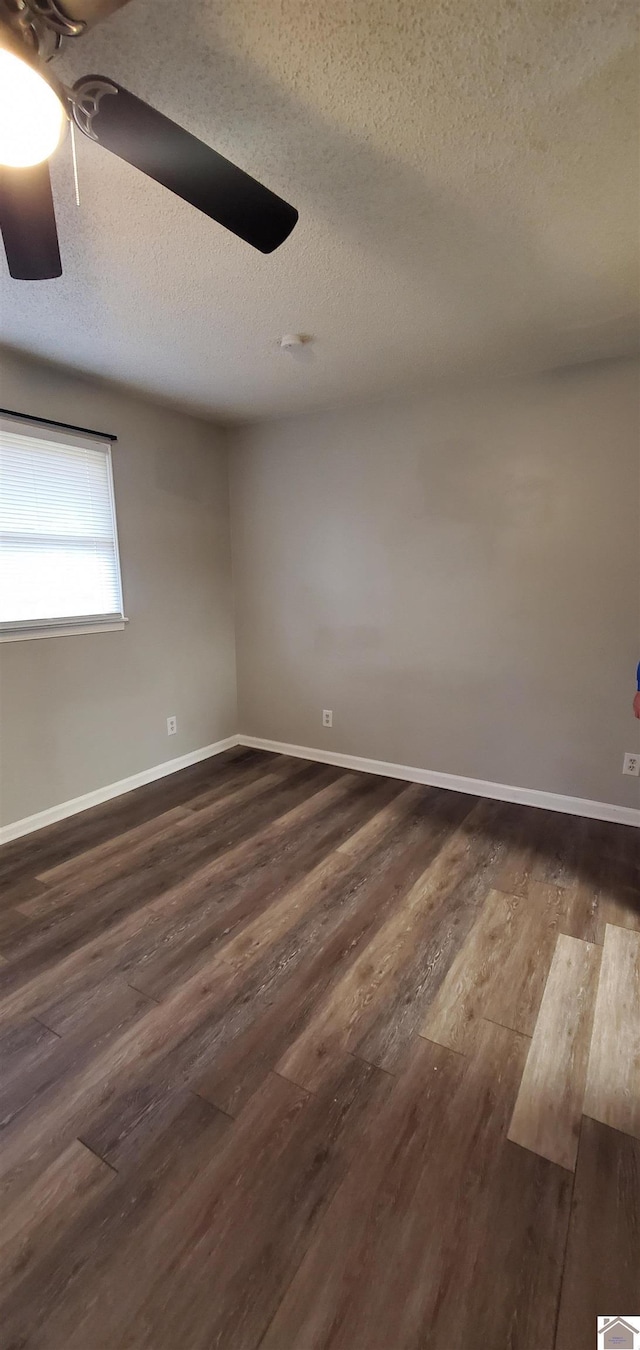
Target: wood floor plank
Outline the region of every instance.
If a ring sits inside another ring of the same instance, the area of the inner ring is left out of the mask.
[[[461,905],[467,926],[473,921],[474,906],[479,905],[477,886],[482,883],[482,868],[478,859],[492,852],[475,825],[487,816],[485,805],[474,806],[384,925],[330,993],[317,1014],[278,1064],[278,1072],[314,1091],[332,1065],[334,1057],[348,1050],[362,1051],[363,1057],[371,1062],[377,1052],[379,1066],[385,1068],[389,1059],[397,1064],[399,1054],[420,1016],[413,994],[399,1008],[395,988],[404,963],[411,959],[425,927],[430,960],[424,962],[422,994],[427,977],[446,965],[443,956],[451,947],[451,935],[459,931]],[[382,1035],[373,1047],[362,1038],[363,1025],[369,1032],[372,1011],[384,1008]],[[437,919],[430,929],[426,927],[434,914]],[[408,1029],[405,1018],[410,1010],[411,1018]],[[471,902],[465,910],[465,896]]]
[[[571,903],[571,916],[568,923],[563,926],[575,936],[603,945],[607,923],[640,930],[640,874],[628,860],[620,860],[603,852],[593,853],[591,849],[584,860],[583,867],[576,881]]]
[[[599,941],[603,942],[607,923],[640,932],[640,866],[630,857],[622,857],[603,852],[600,856],[597,877],[597,895],[601,929]]]
[[[46,895],[49,891],[49,887],[35,879],[35,876],[22,876],[19,881],[7,886],[0,882],[0,920],[9,910],[13,914],[22,914],[22,908],[23,904],[39,895]],[[22,918],[27,922],[27,915],[23,913]]]
[[[193,1350],[221,1344],[228,1350],[246,1350],[257,1345],[339,1183],[362,1144],[363,1131],[389,1093],[390,1081],[371,1067],[352,1061],[323,1097],[315,1099],[273,1074],[237,1121],[219,1157],[175,1206],[171,1214],[171,1230],[157,1231],[152,1240],[153,1280],[131,1279],[131,1262],[138,1263],[135,1250],[122,1252],[122,1269],[126,1277],[125,1297],[99,1319],[92,1309],[76,1323],[66,1343],[71,1350],[89,1345],[104,1350],[118,1344],[125,1328],[129,1343],[143,1350],[165,1350],[179,1342]],[[173,1280],[168,1298],[167,1274],[181,1271],[180,1284]],[[251,1179],[247,1178],[246,1157],[256,1160]],[[215,1279],[216,1298],[209,1297],[211,1278]],[[118,1269],[111,1275],[119,1289]]]
[[[458,1252],[467,1235],[472,1245],[483,1242],[485,1209],[496,1167],[500,1168],[506,1131],[526,1053],[526,1038],[485,1022],[476,1057],[470,1060],[424,1040],[414,1043],[408,1061],[359,1156],[336,1195],[262,1343],[261,1350],[281,1350],[285,1346],[300,1346],[307,1350],[383,1350],[442,1344],[463,1345],[439,1336],[450,1315],[450,1298],[457,1299],[459,1280],[464,1278],[464,1260],[458,1265]],[[535,1278],[538,1253],[529,1249],[528,1279]],[[481,1325],[474,1326],[472,1344],[487,1344]],[[539,1342],[530,1339],[517,1345],[539,1350]],[[493,1282],[504,1275],[496,1270],[489,1273]],[[437,1140],[447,1138],[446,1149],[438,1149]]]
[[[312,791],[316,783],[323,786],[339,777],[339,772],[319,772],[302,763],[295,774],[282,775],[274,771],[245,788],[237,788],[230,798],[226,797],[200,812],[189,812],[177,807],[170,823],[165,820],[159,829],[148,823],[121,836],[119,848],[103,845],[91,851],[83,867],[64,872],[47,894],[21,906],[22,912],[43,917],[55,911],[74,908],[79,896],[90,895],[90,904],[121,878],[139,878],[147,891],[149,881],[159,869],[166,877],[196,865],[200,859],[215,855],[225,847],[245,837],[247,830],[252,832],[260,823],[278,815],[280,804],[285,812],[288,804],[297,801],[299,788],[307,784]],[[245,811],[237,811],[235,800],[239,795],[244,798]],[[136,887],[129,884],[131,898],[136,892]],[[50,882],[54,875],[51,871],[46,874]]]
[[[347,1048],[389,1072],[395,1072],[402,1059],[406,1046],[419,1030],[426,1012],[485,900],[504,855],[504,843],[501,826],[503,807],[501,803],[484,801],[462,822],[461,831],[467,838],[466,856],[460,869],[450,868],[437,902],[428,908],[424,923],[416,924],[413,943],[385,1001],[373,1000],[350,1033]]]
[[[592,1035],[584,1105],[585,1115],[640,1139],[640,933],[607,924]]]
[[[229,766],[241,761],[254,764],[264,752],[235,748],[202,762],[42,829],[24,839],[20,838],[4,846],[0,854],[0,887],[16,884],[23,878],[32,877],[79,852],[85,851],[100,842],[187,800],[228,772]]]
[[[532,881],[567,888],[573,887],[580,872],[583,856],[588,845],[588,824],[584,818],[576,816],[563,817],[559,812],[541,812],[544,824],[537,836],[535,861],[532,871]]]
[[[507,1141],[499,1155],[473,1231],[463,1233],[458,1250],[457,1274],[447,1289],[437,1314],[437,1345],[463,1347],[469,1346],[506,1347],[515,1350],[552,1350],[556,1313],[560,1293],[571,1203],[572,1173]]]
[[[284,774],[294,771],[299,765],[299,760],[289,756],[266,752],[260,752],[260,758],[257,764],[248,767],[243,763],[234,766],[221,781],[214,781],[212,785],[206,787],[190,798],[186,804],[189,810],[198,811],[213,805],[242,787],[254,784],[276,769]]]
[[[552,884],[531,882],[526,897],[527,903],[519,909],[513,936],[513,944],[488,993],[484,1013],[487,1018],[529,1036],[533,1035],[543,993],[555,949],[558,933],[562,931],[562,921],[567,911],[567,892]]]
[[[63,1036],[51,1034],[49,1040],[40,1039],[37,1052],[31,1051],[28,1064],[23,1060],[14,1066],[13,1072],[5,1074],[2,1086],[0,1121],[4,1130],[17,1118],[18,1134],[24,1119],[25,1108],[38,1106],[46,1114],[48,1105],[59,1091],[64,1095],[66,1081],[76,1079],[81,1071],[99,1061],[101,1051],[138,1022],[151,1005],[146,997],[123,984],[85,1013],[72,1033]]]
[[[205,771],[190,780],[185,776],[184,781],[177,784],[179,791],[171,793],[171,804],[182,804],[193,810],[194,802],[199,802],[202,796],[207,793],[225,792],[233,789],[243,781],[248,782],[257,774],[268,772],[275,763],[286,758],[275,753],[241,746],[237,746],[195,767]],[[178,779],[180,775],[171,775],[172,779]]]
[[[274,990],[253,1000],[254,1008],[245,1028],[235,1030],[231,1039],[214,1053],[212,1065],[197,1085],[197,1090],[216,1105],[234,1116],[303,1028],[327,990],[358,955],[372,930],[378,929],[423,871],[428,859],[436,854],[440,840],[437,829],[424,830],[424,807],[430,801],[419,790],[407,789],[395,802],[338,848],[337,853],[345,870],[336,882],[330,908],[335,918],[334,924],[316,925],[307,933],[298,931],[298,947],[305,943],[309,954],[304,962],[292,960],[292,952],[283,950],[278,958],[287,978],[280,981]],[[380,830],[385,818],[391,820],[393,812],[394,825],[390,832]],[[322,903],[329,918],[328,899]]]
[[[5,949],[0,958],[0,1073],[5,1123],[0,1152],[0,1220],[5,1217],[5,1284],[0,1283],[0,1339],[8,1350],[347,1350],[416,1350],[484,1344],[511,1350],[553,1350],[574,1173],[506,1138],[523,1079],[530,1035],[549,1051],[544,1019],[555,1029],[554,1056],[541,1055],[551,1108],[534,1122],[537,1142],[552,1119],[555,1144],[573,1132],[586,1039],[571,961],[546,982],[554,953],[597,942],[591,961],[637,939],[638,831],[239,748],[7,846],[0,854]],[[574,1206],[565,1299],[579,1301],[581,1262],[592,1280],[585,1234],[593,1207],[624,1278],[603,1292],[627,1293],[628,1247],[637,1247],[637,1139],[584,1116],[581,1147],[598,1136],[588,1170],[579,1150],[574,1186],[599,1169],[584,1213]],[[616,1108],[633,1127],[634,1036],[627,984],[606,1006],[622,1023],[602,1081]],[[618,1188],[617,1199],[603,1204],[600,1183]]]
[[[127,1343],[141,1347],[145,1342],[145,1327],[134,1328],[134,1319],[146,1302],[152,1324],[155,1320],[154,1293],[158,1290],[158,1304],[163,1303],[162,1286],[177,1295],[176,1272],[181,1272],[190,1247],[197,1248],[210,1231],[214,1239],[224,1221],[224,1197],[228,1187],[232,1191],[251,1154],[256,1161],[250,1175],[264,1179],[286,1151],[309,1095],[273,1075],[239,1122],[226,1135],[221,1147],[194,1172],[191,1186],[186,1179],[179,1193],[173,1187],[170,1204],[163,1203],[163,1223],[153,1222],[155,1209],[143,1216],[144,1230],[137,1223],[132,1232],[122,1231],[119,1247],[108,1264],[101,1262],[89,1276],[93,1297],[89,1303],[83,1285],[72,1287],[68,1296],[60,1301],[49,1332],[54,1347],[92,1346],[92,1350],[103,1350]],[[208,1280],[201,1290],[202,1300],[211,1306]],[[182,1328],[181,1344],[192,1347]],[[201,1109],[213,1112],[214,1108],[201,1101]],[[168,1310],[158,1307],[159,1322]],[[187,1287],[195,1294],[190,1280]]]
[[[203,828],[212,832],[219,821],[222,826],[250,803],[262,798],[269,798],[275,788],[308,775],[308,767],[297,761],[286,761],[244,776],[230,785],[226,782],[209,791],[207,803],[197,798],[198,810],[194,821],[194,804],[180,805],[63,863],[38,875],[40,881],[55,889],[53,903],[59,905],[68,902],[68,895],[98,886],[136,868],[153,866],[157,856],[165,856],[167,842],[170,847],[170,856],[183,837],[197,838]],[[32,916],[47,912],[46,898],[41,897],[21,906],[22,912]],[[48,901],[50,907],[53,898],[49,892]]]
[[[255,1024],[264,1027],[264,1013],[273,1003],[282,1015],[281,990],[286,977],[303,968],[307,981],[307,995],[313,989],[312,957],[326,972],[327,962],[321,958],[326,943],[333,957],[341,944],[348,955],[359,922],[375,922],[376,909],[382,900],[390,908],[401,878],[411,867],[403,807],[410,811],[417,790],[409,788],[375,815],[351,837],[349,850],[336,849],[233,940],[207,966],[212,995],[196,1005],[176,1044],[172,1031],[166,1036],[162,1052],[150,1062],[142,1060],[142,1075],[133,1073],[124,1089],[119,1085],[111,1096],[106,1110],[101,1108],[85,1127],[82,1137],[97,1153],[119,1169],[128,1165],[148,1130],[154,1131],[172,1109],[170,1098],[177,1087],[190,1085],[224,1110],[229,1109],[220,1096],[207,1091],[215,1074],[201,1076],[206,1065],[224,1060],[224,1053]],[[263,1060],[269,1044],[267,1036],[260,1040],[261,1051],[248,1078],[255,1087],[274,1062]],[[386,826],[396,818],[400,823],[401,843],[395,833],[385,842]],[[250,1084],[245,1077],[242,1101],[246,1100]],[[377,877],[373,894],[370,875]]]
[[[601,906],[602,922],[605,929],[607,924],[630,929],[636,932],[640,932],[640,877],[636,885],[627,887],[624,891],[618,890],[614,898],[604,901]]]
[[[626,825],[594,819],[586,821],[588,846],[595,857],[604,856],[615,858],[640,866],[640,841],[635,827],[631,825]]]
[[[555,882],[531,882],[526,897],[534,915],[536,911],[550,919],[554,914],[557,924],[557,932],[584,941],[597,942],[601,927],[599,915],[599,897],[596,893],[582,887],[579,881],[574,879],[569,885],[559,885]],[[597,945],[602,945],[601,938]],[[551,932],[552,924],[548,925]]]
[[[39,1016],[63,986],[68,1001],[89,994],[100,980],[117,971],[134,984],[133,971],[142,959],[147,967],[159,951],[181,946],[181,938],[203,943],[202,914],[209,944],[218,938],[220,942],[269,905],[274,896],[308,871],[334,846],[344,841],[353,822],[348,811],[342,816],[345,800],[353,794],[362,802],[362,791],[348,776],[302,800],[286,814],[220,856],[129,913],[113,915],[107,929],[86,923],[84,941],[79,941],[68,954],[56,956],[56,943],[52,952],[45,940],[44,949],[27,961],[24,953],[0,973],[0,1019],[11,1019],[29,1012]],[[374,815],[383,801],[392,801],[402,785],[386,782],[387,795],[373,780],[364,793]],[[384,819],[377,826],[383,832],[392,826],[392,819]],[[304,833],[304,848],[298,842]]]
[[[167,1077],[178,1073],[178,1086],[185,1086],[184,1074],[194,1074],[211,1046],[211,1020],[233,994],[239,980],[247,981],[249,971],[271,947],[300,921],[301,916],[319,903],[325,887],[334,881],[338,870],[348,868],[353,859],[353,851],[342,855],[332,854],[212,955],[211,959],[181,984],[162,1004],[141,1010],[133,1024],[89,1061],[79,1061],[75,1074],[51,1085],[47,1096],[35,1108],[6,1139],[0,1166],[0,1184],[8,1193],[28,1183],[32,1175],[71,1134],[82,1132],[83,1139],[104,1157],[158,1104],[160,1111],[167,1089]],[[359,831],[361,849],[367,849],[367,830],[375,839],[379,825],[375,818]]]
[[[216,906],[192,907],[185,917],[184,891],[177,893],[172,931],[153,944],[131,971],[132,981],[155,997],[162,997],[177,978],[208,962],[213,953],[212,946],[220,937],[230,941],[248,923],[252,923],[267,908],[278,902],[300,881],[305,894],[311,895],[317,877],[324,887],[346,875],[349,866],[342,847],[353,832],[354,848],[361,847],[364,857],[405,815],[405,803],[410,800],[411,788],[400,792],[397,785],[373,780],[362,786],[349,782],[332,785],[317,796],[313,813],[307,806],[303,819],[299,809],[290,825],[305,826],[304,845],[292,850],[285,835],[282,861],[279,856],[278,840],[273,832],[265,841],[265,862],[259,857],[256,869],[256,850],[247,855],[244,869],[232,867],[229,880],[229,902],[218,915],[226,878],[220,868],[215,875]]]
[[[45,894],[49,888],[44,884],[38,881],[34,875],[26,875],[12,883],[0,883],[0,910],[20,910],[20,906],[38,895]]]
[[[211,1106],[193,1095],[186,1095],[180,1112],[154,1145],[133,1176],[121,1179],[96,1158],[95,1165],[112,1180],[100,1195],[95,1195],[93,1204],[80,1207],[44,1242],[40,1242],[32,1260],[2,1299],[2,1332],[8,1346],[39,1346],[41,1350],[65,1350],[65,1330],[58,1337],[57,1324],[65,1325],[68,1315],[72,1327],[101,1287],[105,1289],[105,1308],[115,1295],[110,1273],[124,1250],[137,1252],[136,1276],[146,1269],[145,1246],[147,1235],[155,1232],[172,1206],[214,1159],[226,1136],[230,1122]],[[123,1273],[121,1293],[123,1297],[128,1283]]]
[[[277,854],[261,869],[259,886],[255,884],[254,867],[248,872],[248,884],[236,886],[236,904],[226,907],[226,923],[220,923],[220,891],[218,887],[216,906],[191,907],[188,917],[181,905],[181,914],[170,935],[165,933],[131,970],[131,979],[155,997],[164,997],[171,985],[202,963],[221,933],[230,934],[239,928],[244,920],[251,919],[269,902],[273,902],[296,878],[308,874],[325,858],[334,852],[337,874],[342,871],[341,846],[362,827],[366,838],[372,842],[377,832],[384,834],[398,815],[394,802],[405,799],[397,784],[372,779],[364,783],[349,781],[342,785],[339,797],[326,798],[327,811],[318,811],[314,818],[307,820],[304,844],[293,852],[285,850],[284,865],[277,866]]]
[[[80,1214],[114,1182],[114,1172],[77,1141],[73,1141],[21,1198],[20,1203],[2,1214],[0,1221],[0,1299],[7,1300],[17,1287],[37,1266],[51,1248],[57,1244]]]
[[[39,874],[37,879],[47,888],[81,876],[84,884],[98,882],[101,874],[97,869],[102,869],[111,861],[122,870],[122,855],[128,856],[128,851],[154,838],[165,836],[177,822],[190,817],[189,808],[179,805],[118,835],[111,836],[106,840]],[[47,905],[42,898],[51,896],[49,890],[43,890],[37,899],[32,898],[23,905],[23,912],[35,916],[46,911]],[[54,893],[59,897],[64,893],[59,889]]]
[[[303,1346],[308,1350],[360,1345],[376,1350],[388,1344],[388,1324],[378,1325],[378,1308],[370,1306],[377,1279],[383,1283],[381,1305],[389,1299],[390,1263],[386,1258],[396,1240],[395,1271],[401,1265],[407,1273],[404,1302],[406,1306],[416,1281],[415,1270],[424,1231],[415,1233],[416,1221],[424,1211],[421,1202],[415,1209],[409,1198],[424,1178],[442,1120],[466,1070],[466,1061],[443,1048],[422,1042],[413,1047],[403,1074],[396,1081],[382,1116],[376,1122],[359,1158],[343,1182],[263,1339],[261,1350],[281,1350],[285,1346]],[[397,1321],[391,1343],[399,1350],[410,1341]],[[410,1281],[407,1244],[413,1257]],[[420,1326],[422,1307],[413,1315]]]
[[[14,947],[19,943],[21,936],[33,931],[33,927],[28,918],[20,909],[7,907],[0,910],[0,950],[5,952]]]
[[[569,1170],[575,1169],[601,954],[601,948],[560,933],[556,946],[508,1135],[510,1140]]]
[[[6,1027],[0,1034],[0,1083],[4,1092],[12,1075],[16,1073],[21,1074],[29,1071],[31,1064],[42,1054],[43,1046],[49,1048],[56,1044],[59,1038],[50,1028],[33,1018],[29,1017]]]
[[[518,896],[526,896],[533,869],[536,863],[538,841],[542,832],[540,817],[542,813],[534,812],[525,815],[516,807],[512,807],[510,813],[507,807],[503,820],[502,831],[505,847],[505,854],[497,871],[494,884],[495,889],[503,893]]]
[[[44,916],[29,943],[22,943],[20,953],[0,971],[0,1017],[13,1016],[15,1008],[22,1012],[30,998],[24,986],[32,980],[40,993],[47,981],[47,970],[54,990],[64,959],[88,944],[102,945],[103,934],[114,930],[121,920],[130,930],[140,927],[134,911],[144,908],[143,927],[151,912],[177,904],[181,909],[194,889],[198,894],[209,884],[216,885],[222,875],[255,872],[261,860],[273,857],[278,850],[286,851],[299,831],[304,829],[318,812],[331,807],[352,788],[355,775],[330,771],[328,775],[306,777],[289,788],[285,797],[278,795],[275,803],[225,832],[216,831],[209,843],[203,830],[196,856],[174,858],[171,867],[159,864],[154,869],[126,874],[71,903],[68,908]],[[213,856],[203,862],[201,849]]]
[[[477,920],[451,966],[432,1003],[420,1028],[420,1034],[426,1038],[463,1054],[473,1053],[488,991],[501,973],[504,960],[512,945],[514,925],[526,902],[521,896],[507,895],[495,890],[490,890]]]
[[[637,1307],[640,1263],[640,1141],[585,1117],[582,1126],[576,1172],[555,1350],[580,1350],[596,1341],[597,1318],[616,1306]]]
[[[96,971],[91,988],[84,989],[80,995],[68,994],[64,988],[59,996],[44,1002],[38,1013],[38,1019],[60,1037],[66,1038],[70,1035],[86,1036],[92,1027],[101,1026],[107,1031],[109,1024],[118,1025],[121,1010],[132,1008],[143,1009],[156,1001],[133,987],[117,970],[111,979],[99,979]]]
[[[585,854],[589,847],[588,828],[590,823],[576,817],[567,817],[551,811],[539,810],[525,814],[515,807],[513,818],[507,818],[508,846],[503,864],[496,878],[496,889],[525,897],[531,884],[543,884],[573,888],[582,871]]]

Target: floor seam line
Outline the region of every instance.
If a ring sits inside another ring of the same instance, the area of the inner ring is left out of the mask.
[[[32,1019],[37,1023],[46,1029],[60,1039],[63,1039],[62,1033],[57,1031],[46,1023],[39,1017],[32,1013]]]
[[[584,1114],[580,1120],[580,1127],[575,1167],[572,1175],[571,1190],[568,1209],[567,1229],[563,1251],[561,1274],[559,1285],[556,1310],[553,1339],[554,1350],[557,1344],[561,1308],[568,1248],[570,1239],[574,1197],[583,1126]]]
[[[120,1174],[117,1168],[101,1155],[80,1136],[76,1136],[76,1140],[90,1153],[98,1160],[106,1166],[118,1177]]]
[[[484,1020],[489,1022],[493,1025],[499,1026],[510,1031],[514,1034],[523,1036],[527,1039],[532,1040],[532,1033],[527,1033],[507,1024],[499,1022],[494,1019],[490,1018],[484,1014],[481,1014]]]

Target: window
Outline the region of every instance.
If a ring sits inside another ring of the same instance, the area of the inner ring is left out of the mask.
[[[16,417],[0,416],[0,637],[4,640],[123,627],[124,622],[109,441],[60,427],[44,425]]]

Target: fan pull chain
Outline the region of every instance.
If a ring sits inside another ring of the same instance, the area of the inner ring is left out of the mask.
[[[72,157],[74,180],[76,203],[79,208],[80,205],[80,196],[78,170],[75,135],[75,131],[73,121],[70,121],[70,127],[71,145]]]

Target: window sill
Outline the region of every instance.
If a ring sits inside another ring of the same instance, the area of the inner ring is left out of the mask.
[[[0,643],[90,634],[119,631],[124,629],[128,622],[127,618],[120,618],[101,622],[95,619],[86,623],[82,623],[46,625],[41,627],[6,629],[0,632]]]

